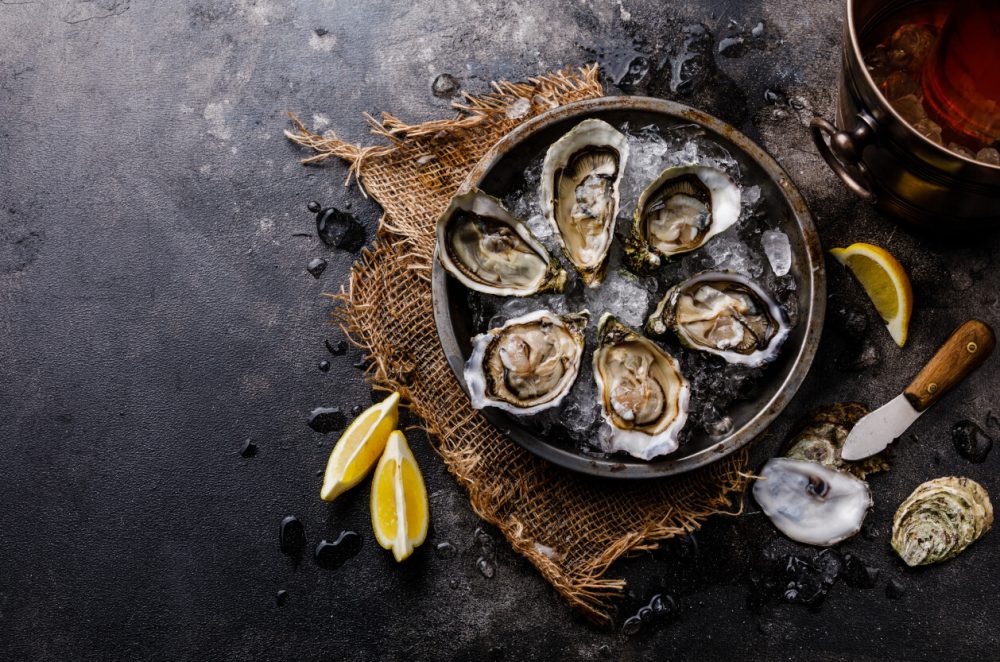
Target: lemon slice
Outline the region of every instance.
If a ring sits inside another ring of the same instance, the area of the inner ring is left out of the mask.
[[[880,247],[865,243],[856,243],[844,248],[834,248],[830,252],[841,263],[848,267],[861,284],[887,326],[888,331],[898,346],[903,347],[907,339],[913,301],[912,288],[908,277],[902,265],[888,252]]]
[[[383,548],[391,550],[398,563],[404,560],[426,539],[429,517],[428,498],[423,478],[402,432],[398,431],[392,432],[374,474],[371,493],[371,518],[376,539]]]
[[[384,450],[390,434],[398,425],[398,412],[399,392],[394,392],[382,402],[371,407],[358,416],[345,431],[336,444],[328,461],[324,480],[320,495],[323,500],[331,501],[342,493],[358,484],[370,471]]]

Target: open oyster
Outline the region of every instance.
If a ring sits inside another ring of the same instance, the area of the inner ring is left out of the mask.
[[[759,506],[777,528],[792,540],[816,546],[831,546],[856,534],[873,503],[867,483],[847,473],[838,471],[815,462],[783,458],[772,458],[764,465],[759,479],[753,485],[753,495]]]
[[[484,293],[502,296],[525,296],[547,291],[561,291],[565,285],[566,273],[522,221],[510,214],[499,201],[478,189],[474,189],[455,196],[437,223],[437,237],[438,257],[443,267],[468,288]]]
[[[888,470],[889,466],[881,453],[855,462],[842,460],[841,451],[851,429],[869,411],[865,406],[854,402],[825,405],[813,411],[798,423],[796,430],[791,434],[785,445],[787,449],[783,455],[789,458],[816,462],[831,468],[848,472],[863,480],[868,474]]]
[[[669,289],[648,319],[645,328],[647,334],[656,337],[664,336],[668,329],[672,329],[682,344],[692,349],[720,356],[730,363],[758,367],[774,360],[791,330],[783,312],[773,298],[755,283],[742,275],[725,271],[705,271],[691,277]]]
[[[603,418],[611,426],[610,451],[622,451],[645,460],[677,450],[679,437],[687,418],[690,387],[680,371],[677,361],[654,343],[626,326],[606,312],[600,319],[598,330],[598,345],[593,357],[593,371],[601,401]]]
[[[978,483],[968,478],[952,477],[941,477],[921,484],[900,506],[893,519],[892,547],[909,566],[925,565],[947,560],[957,555],[991,528],[993,520],[993,509],[986,490]]]
[[[735,224],[740,214],[740,190],[724,171],[708,166],[690,165],[668,168],[641,194],[634,214],[632,228],[626,243],[626,258],[631,268],[638,272],[649,271],[660,266],[663,260],[671,256],[696,250],[713,237]]]
[[[619,184],[627,161],[629,148],[625,136],[603,121],[596,119],[586,119],[549,147],[544,160],[541,178],[541,209],[558,238],[567,257],[574,266],[587,286],[596,287],[604,278],[619,205]]]
[[[489,405],[520,415],[531,414],[558,405],[569,392],[578,375],[584,343],[584,331],[590,316],[589,311],[559,316],[545,309],[508,320],[501,326],[472,338],[473,350],[464,368],[464,377],[469,389],[472,404],[477,410]]]

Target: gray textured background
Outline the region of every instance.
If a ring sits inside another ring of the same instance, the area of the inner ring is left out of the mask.
[[[839,60],[842,2],[795,0],[619,0],[357,2],[42,0],[0,3],[0,545],[0,654],[6,659],[513,659],[736,659],[989,658],[997,651],[997,539],[994,532],[955,561],[922,571],[906,571],[887,546],[893,509],[917,483],[936,475],[963,473],[995,489],[998,453],[976,466],[957,456],[948,439],[952,423],[967,416],[986,426],[1000,364],[994,360],[916,426],[896,454],[892,473],[874,478],[873,535],[845,545],[883,571],[877,588],[866,591],[837,584],[819,612],[784,603],[755,613],[746,608],[748,570],[764,550],[793,551],[758,514],[710,522],[691,546],[644,555],[614,568],[632,580],[616,624],[659,591],[676,597],[679,617],[631,638],[594,629],[576,619],[537,574],[498,540],[497,576],[488,580],[476,571],[475,519],[460,489],[418,434],[410,438],[432,494],[430,543],[399,568],[370,534],[365,487],[328,506],[315,497],[334,435],[319,436],[304,425],[309,410],[318,405],[352,406],[370,401],[352,350],[324,374],[315,368],[339,333],[324,325],[329,306],[320,293],[338,290],[354,256],[320,245],[305,202],[348,205],[373,233],[379,210],[343,182],[342,165],[309,170],[281,134],[288,109],[353,141],[369,140],[360,113],[388,111],[412,122],[449,114],[448,101],[431,96],[430,81],[447,71],[471,92],[484,92],[490,79],[517,79],[569,63],[602,62],[611,92],[635,57],[649,58],[652,71],[623,90],[672,98],[717,114],[760,142],[787,170],[806,196],[827,246],[868,240],[891,248],[911,272],[916,298],[911,343],[900,352],[879,327],[856,285],[830,263],[831,319],[811,376],[761,452],[772,452],[793,418],[816,404],[850,398],[875,406],[900,390],[951,328],[971,315],[997,321],[995,238],[955,244],[913,236],[854,201],[824,167],[808,139],[806,124],[814,113],[832,117]],[[307,559],[297,568],[277,551],[276,526],[287,513],[303,518],[311,545],[348,527],[363,534],[363,551],[339,571],[323,570]],[[868,315],[877,364],[858,373],[836,368],[850,341],[836,323],[844,304]],[[765,36],[735,59],[717,51],[720,39],[748,32],[760,21]],[[701,49],[676,76],[671,69],[699,24]],[[882,590],[889,577],[903,582],[907,595],[891,602]],[[431,548],[444,540],[460,548],[455,559],[438,559]],[[331,263],[319,281],[304,271],[316,255]],[[248,436],[260,446],[256,458],[242,459],[237,452]],[[285,607],[274,604],[278,589],[290,591]]]

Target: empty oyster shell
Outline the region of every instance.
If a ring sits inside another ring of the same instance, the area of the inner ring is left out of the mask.
[[[566,273],[522,221],[510,214],[499,201],[477,188],[455,196],[437,223],[437,256],[444,268],[467,287],[480,292],[502,296],[525,296],[547,291],[561,291],[565,285]]]
[[[947,560],[957,555],[991,528],[993,520],[993,509],[987,492],[980,484],[968,478],[942,477],[921,484],[900,506],[893,519],[892,547],[909,566],[926,565]]]
[[[473,350],[465,365],[464,374],[473,407],[477,409],[492,406],[520,415],[527,415],[558,405],[569,392],[578,375],[584,343],[584,330],[589,319],[589,311],[559,316],[547,310],[540,310],[510,320],[501,326],[472,338]]]
[[[856,462],[844,461],[841,456],[841,450],[851,429],[869,411],[865,406],[855,402],[828,404],[815,410],[798,423],[785,445],[787,449],[783,455],[788,458],[816,462],[831,468],[848,472],[863,480],[868,474],[889,470],[889,465],[880,453]]]
[[[654,343],[634,331],[606,312],[600,319],[598,330],[598,345],[593,357],[593,371],[601,401],[603,418],[611,426],[610,451],[623,451],[644,460],[675,451],[679,444],[679,435],[687,420],[690,386],[680,371],[677,361]]]
[[[831,546],[856,534],[859,530],[872,504],[869,488],[865,482],[847,473],[834,470],[819,463],[785,458],[772,458],[763,467],[760,478],[753,485],[753,495],[762,510],[779,530],[792,540],[816,546]]]
[[[669,289],[648,319],[645,328],[647,334],[656,337],[664,336],[668,329],[672,329],[682,344],[692,349],[720,356],[730,363],[758,367],[775,359],[790,330],[786,317],[774,299],[753,281],[737,273],[725,271],[705,271],[691,277]]]
[[[739,218],[741,194],[738,187],[726,173],[714,167],[697,165],[667,168],[640,196],[633,218],[632,228],[626,243],[626,258],[633,271],[645,272],[656,269],[666,258],[698,249],[710,239],[735,224]]]
[[[544,160],[541,178],[541,209],[560,241],[564,252],[587,286],[596,287],[604,278],[619,205],[619,185],[628,157],[629,148],[625,136],[604,121],[587,118],[549,147]]]

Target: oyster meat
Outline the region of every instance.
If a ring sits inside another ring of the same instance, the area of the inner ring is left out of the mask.
[[[783,534],[795,541],[816,546],[831,546],[858,533],[873,502],[867,483],[847,473],[838,471],[815,462],[784,458],[772,458],[763,467],[760,477],[753,485],[753,496],[762,510]]]
[[[947,560],[957,555],[991,528],[993,520],[993,509],[987,492],[980,484],[968,478],[942,477],[921,484],[900,506],[893,518],[892,547],[909,566],[926,565]]]
[[[497,200],[477,188],[455,196],[437,223],[437,255],[443,267],[468,288],[484,293],[502,296],[525,296],[547,291],[561,291],[565,285],[566,273],[522,221],[516,218]]]
[[[590,316],[588,311],[565,315],[557,315],[547,310],[540,310],[510,320],[501,326],[472,338],[473,350],[465,365],[464,374],[473,407],[477,409],[492,406],[520,415],[532,414],[558,405],[569,392],[578,375],[584,344],[584,332]]]
[[[561,244],[564,252],[587,286],[596,288],[602,281],[606,271],[608,254],[612,241],[619,204],[619,185],[628,157],[629,148],[625,136],[603,121],[596,119],[586,119],[549,147],[544,159],[540,185],[541,209]]]
[[[738,187],[726,173],[714,167],[697,165],[667,168],[640,196],[633,218],[632,228],[626,243],[626,257],[631,268],[638,272],[650,271],[658,267],[669,257],[698,249],[710,239],[734,225],[739,218],[741,194]]]
[[[598,328],[598,345],[593,357],[593,371],[602,407],[602,416],[611,428],[609,451],[622,451],[645,460],[674,451],[678,447],[680,433],[687,420],[690,386],[680,371],[678,362],[654,343],[605,313],[600,320]]]
[[[841,451],[851,429],[868,411],[867,407],[855,402],[827,404],[815,410],[798,423],[796,431],[791,435],[785,445],[787,449],[783,455],[789,458],[816,462],[831,468],[848,472],[863,480],[868,474],[888,470],[889,466],[881,453],[855,462],[842,460]]]
[[[758,367],[775,359],[790,330],[790,326],[782,310],[770,295],[754,282],[739,274],[726,271],[706,271],[695,275],[669,289],[648,319],[645,328],[647,334],[656,337],[664,336],[668,329],[672,329],[682,344],[692,349],[720,356],[730,363]]]

